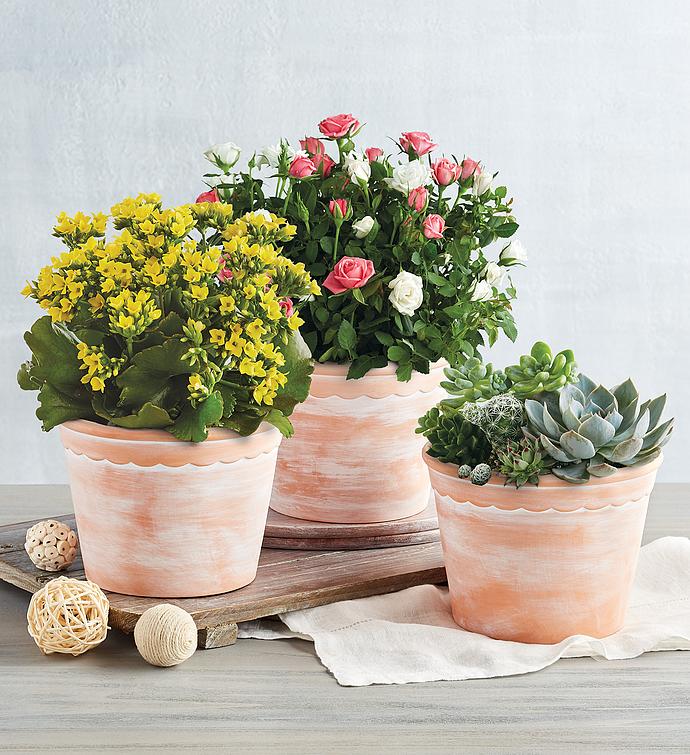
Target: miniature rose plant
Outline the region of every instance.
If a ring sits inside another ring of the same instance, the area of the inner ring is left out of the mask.
[[[285,139],[250,156],[246,170],[230,170],[239,158],[235,144],[213,146],[206,154],[216,169],[204,178],[222,202],[230,202],[242,212],[264,209],[282,215],[296,227],[296,234],[283,247],[288,258],[302,263],[323,288],[303,309],[305,324],[301,331],[314,356],[321,362],[351,363],[347,377],[355,378],[393,361],[400,380],[409,380],[413,371],[429,372],[429,364],[443,358],[454,366],[477,354],[477,346],[494,343],[500,330],[513,339],[517,335],[509,304],[516,294],[506,269],[525,262],[525,250],[518,242],[506,243],[518,229],[506,187],[496,184],[495,175],[473,158],[443,156],[429,134],[419,131],[403,132],[390,156],[381,147],[356,144],[362,125],[353,115],[342,114],[323,119],[318,125],[320,136],[306,136],[295,150]],[[502,242],[492,260],[487,248],[495,242]]]
[[[115,234],[107,238],[108,215],[60,215],[53,234],[67,247],[22,291],[47,312],[24,337],[33,355],[18,371],[21,388],[40,391],[37,414],[46,431],[67,420],[85,419],[127,428],[165,428],[181,440],[204,441],[209,427],[219,426],[249,435],[265,420],[290,435],[289,416],[295,404],[307,397],[312,366],[307,348],[297,332],[302,320],[297,312],[306,296],[319,294],[319,288],[300,263],[293,263],[281,254],[280,245],[292,239],[296,229],[285,220],[263,210],[234,218],[232,205],[217,202],[212,191],[193,204],[164,209],[157,194],[142,194],[116,204],[111,211]],[[231,166],[236,152],[221,145],[211,151],[220,166]]]

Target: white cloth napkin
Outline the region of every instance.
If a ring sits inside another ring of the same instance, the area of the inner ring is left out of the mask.
[[[313,641],[317,655],[342,686],[353,686],[496,677],[531,672],[544,668],[560,658],[589,656],[611,660],[631,658],[650,651],[690,649],[690,539],[679,537],[665,537],[643,546],[624,629],[602,640],[576,634],[555,645],[534,645],[496,640],[460,629],[452,620],[447,589],[428,584],[390,594],[342,602],[279,615],[282,622],[263,620],[241,623],[239,636],[266,639],[297,637]]]

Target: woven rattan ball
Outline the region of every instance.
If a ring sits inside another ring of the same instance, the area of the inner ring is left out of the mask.
[[[79,580],[61,576],[49,582],[32,596],[27,613],[28,629],[29,633],[44,654],[61,653],[79,655],[101,643],[107,635],[108,625],[109,600],[97,585],[87,580]]]
[[[65,523],[50,519],[39,522],[28,529],[26,534],[25,549],[34,565],[43,570],[52,572],[64,569],[72,564],[76,556],[78,543],[76,533]]]
[[[183,662],[193,655],[197,646],[197,630],[193,619],[188,613],[179,607],[171,604],[160,604],[146,610],[138,620],[134,630],[134,637],[136,646],[143,658],[150,664],[163,667],[173,666]]]

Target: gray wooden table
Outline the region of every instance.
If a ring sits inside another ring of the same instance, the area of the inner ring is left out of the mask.
[[[3,582],[0,586],[0,751],[139,752],[157,751],[263,753],[411,752],[416,753],[473,751],[496,753],[537,752],[690,752],[690,652],[651,653],[633,660],[606,662],[587,659],[565,660],[534,674],[499,679],[342,689],[320,664],[310,643],[297,640],[268,641],[242,640],[232,647],[198,652],[187,662],[173,669],[156,669],[142,662],[130,638],[113,631],[99,650],[79,657],[41,656],[25,629],[28,594]],[[68,488],[59,486],[0,487],[0,524],[71,511]],[[667,534],[690,536],[690,485],[659,485],[653,495],[645,537],[646,542]]]

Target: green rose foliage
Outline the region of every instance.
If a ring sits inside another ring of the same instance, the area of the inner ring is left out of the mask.
[[[316,360],[351,364],[348,378],[359,378],[373,368],[386,366],[389,361],[396,363],[399,380],[409,380],[413,371],[428,373],[430,364],[444,357],[454,366],[477,354],[477,347],[493,344],[502,330],[512,341],[517,336],[510,303],[516,292],[507,274],[500,282],[501,272],[523,260],[508,253],[490,255],[486,248],[495,242],[505,246],[518,227],[505,186],[493,186],[485,179],[486,189],[477,196],[473,175],[443,188],[428,180],[428,201],[419,212],[409,206],[408,195],[390,186],[389,181],[399,163],[404,165],[418,158],[411,152],[369,163],[371,174],[366,182],[348,173],[348,160],[359,155],[350,136],[319,144],[331,151],[335,163],[328,177],[323,176],[325,163],[317,152],[311,154],[317,167],[313,174],[299,179],[290,176],[287,142],[281,142],[282,151],[262,178],[254,167],[262,164],[261,154],[249,160],[249,169],[220,182],[220,177],[206,176],[224,201],[232,203],[240,213],[263,208],[286,217],[298,229],[295,237],[284,245],[284,255],[303,264],[322,287],[321,295],[314,297],[300,312],[305,321],[301,331]],[[335,295],[322,284],[339,260],[345,257],[361,258],[372,262],[375,273],[363,285]],[[402,271],[420,276],[424,299],[411,315],[402,313],[391,303],[389,283]],[[446,220],[442,239],[427,239],[423,232],[424,220],[433,213]],[[366,217],[374,219],[371,229],[363,238],[358,238],[356,223]],[[347,214],[329,210],[329,203],[335,199],[347,199]],[[431,163],[429,155],[419,158],[426,167]],[[313,142],[306,147],[321,150]]]

